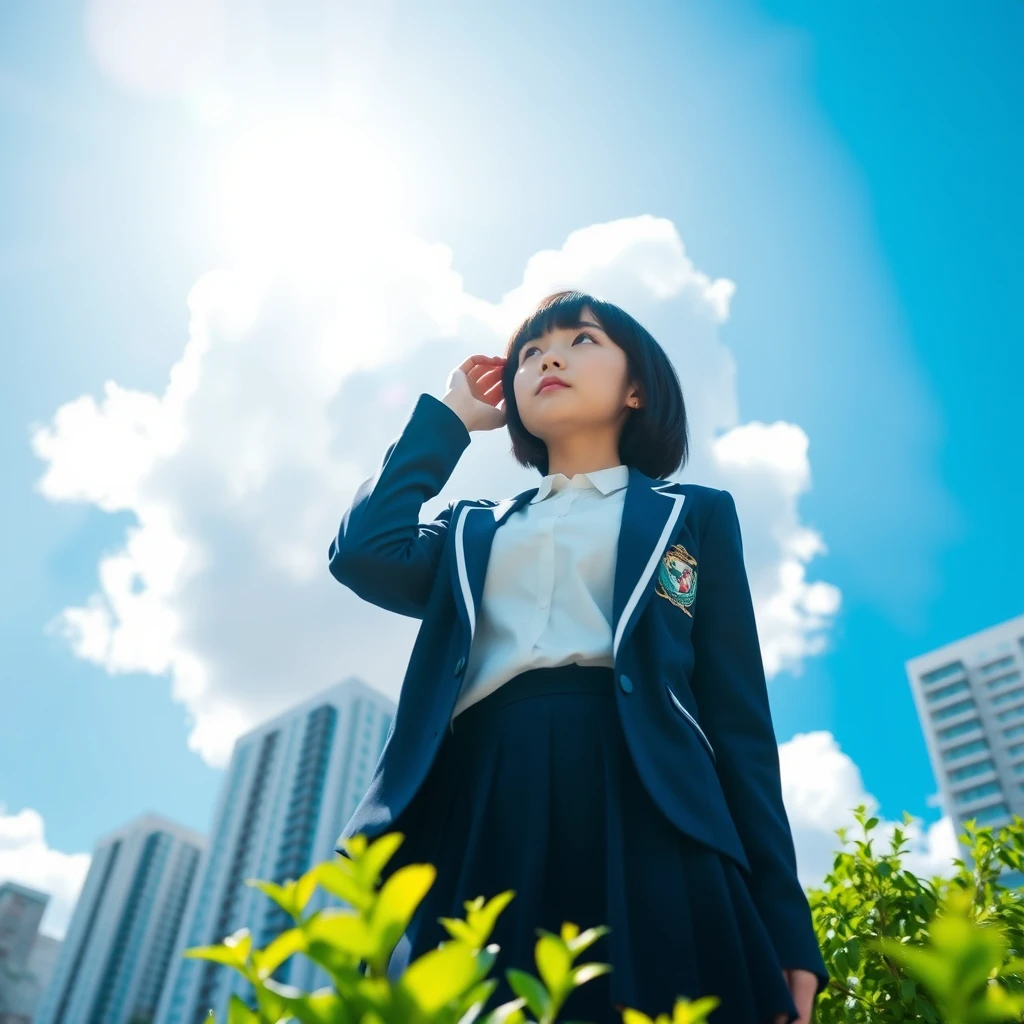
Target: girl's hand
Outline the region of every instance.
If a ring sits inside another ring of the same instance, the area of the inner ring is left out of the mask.
[[[475,354],[470,356],[450,373],[447,383],[448,390],[442,401],[460,417],[468,430],[491,430],[505,425],[506,417],[501,377],[506,360],[503,356]]]
[[[792,994],[795,1005],[800,1015],[792,1024],[810,1024],[817,986],[817,976],[812,972],[802,969],[785,969],[783,973]],[[779,1015],[775,1017],[776,1024],[786,1024],[787,1019],[785,1015]]]

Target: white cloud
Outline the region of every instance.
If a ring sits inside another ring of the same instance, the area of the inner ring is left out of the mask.
[[[47,467],[37,486],[46,498],[135,513],[121,550],[100,558],[98,591],[51,622],[76,655],[114,673],[141,672],[170,677],[174,698],[185,706],[192,728],[189,744],[210,763],[223,766],[239,733],[353,671],[395,697],[418,623],[373,609],[336,584],[326,569],[327,545],[357,484],[373,472],[421,390],[441,394],[449,370],[472,351],[500,351],[512,326],[546,293],[578,286],[624,306],[658,337],[679,370],[691,420],[692,456],[684,478],[728,488],[736,495],[767,670],[794,669],[822,649],[840,597],[833,585],[807,580],[807,565],[825,546],[817,532],[800,522],[797,502],[810,483],[806,434],[794,423],[742,424],[737,410],[734,357],[717,336],[735,286],[695,268],[672,222],[648,215],[575,230],[560,248],[536,253],[527,263],[521,284],[494,304],[467,293],[447,247],[426,242],[400,227],[385,187],[353,209],[351,201],[332,203],[320,235],[312,213],[249,265],[205,274],[189,292],[190,336],[162,394],[148,394],[108,382],[100,402],[87,395],[66,403],[32,437],[33,448]],[[505,432],[475,436],[442,495],[423,510],[432,515],[452,495],[503,497],[529,485],[534,476],[512,462]],[[278,231],[288,219],[254,210]]]
[[[45,837],[43,819],[36,810],[24,809],[13,815],[6,814],[6,805],[0,803],[0,881],[14,881],[51,895],[40,925],[40,931],[56,938],[63,938],[92,861],[89,853],[66,854],[48,847]]]
[[[800,877],[805,887],[821,885],[826,874],[831,871],[835,853],[842,845],[834,831],[841,827],[849,828],[848,841],[862,836],[852,812],[853,808],[863,803],[870,814],[877,814],[878,800],[865,790],[859,769],[849,756],[843,753],[833,735],[825,730],[797,735],[779,746],[783,796],[795,843]],[[902,828],[907,840],[902,864],[920,877],[948,876],[954,872],[953,857],[962,856],[952,820],[945,815],[924,830],[921,819],[915,817],[907,826],[901,821],[880,820],[874,831],[876,854],[888,852],[894,828]]]
[[[87,46],[97,64],[112,80],[129,89],[150,94],[194,90],[207,85],[221,69],[226,28],[226,0],[88,0],[84,9],[84,33]]]

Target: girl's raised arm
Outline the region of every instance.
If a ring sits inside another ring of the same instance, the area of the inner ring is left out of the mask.
[[[502,399],[500,377],[503,357],[473,355],[450,373],[447,393],[442,401],[426,393],[420,395],[398,438],[389,445],[378,471],[358,487],[350,504],[328,549],[330,574],[362,598],[389,611],[422,618],[435,579],[454,503],[430,523],[419,523],[421,505],[440,492],[470,441],[471,429],[492,429],[504,423],[504,410],[497,407]]]

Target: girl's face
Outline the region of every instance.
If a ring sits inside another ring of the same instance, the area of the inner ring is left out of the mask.
[[[597,317],[585,306],[580,315],[580,324],[574,327],[554,329],[541,338],[529,341],[520,347],[514,381],[514,393],[519,414],[526,429],[535,436],[546,441],[582,427],[608,425],[621,422],[627,414],[627,403],[636,393],[629,383],[626,353],[601,329]],[[561,382],[547,386],[548,380]]]

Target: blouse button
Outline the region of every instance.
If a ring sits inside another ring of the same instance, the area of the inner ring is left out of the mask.
[[[619,683],[623,691],[628,693],[633,691],[633,684],[631,678],[624,674],[619,675]]]
[[[464,657],[460,656],[456,663],[454,668],[454,672],[456,676],[461,675],[465,667],[466,661]]]

